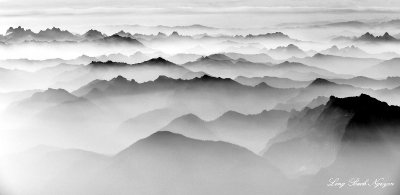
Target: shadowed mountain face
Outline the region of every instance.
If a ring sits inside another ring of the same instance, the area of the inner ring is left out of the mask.
[[[351,173],[360,177],[364,176],[375,177],[377,173],[381,173],[385,176],[393,178],[395,175],[389,171],[381,169],[387,169],[392,171],[397,170],[396,166],[390,165],[381,166],[391,159],[396,163],[399,159],[398,142],[400,138],[400,132],[398,131],[400,123],[399,116],[400,108],[395,106],[390,106],[386,103],[382,102],[364,94],[357,97],[340,98],[332,97],[326,105],[311,109],[306,109],[293,115],[289,120],[286,131],[271,140],[269,149],[265,151],[264,156],[277,166],[287,173],[292,173],[296,170],[299,172],[316,172],[322,168],[327,167],[320,173],[327,177],[329,176],[324,173],[328,172],[333,178],[336,173],[344,173],[339,175],[351,178]],[[323,182],[330,178],[324,178]],[[293,161],[294,155],[297,160]]]

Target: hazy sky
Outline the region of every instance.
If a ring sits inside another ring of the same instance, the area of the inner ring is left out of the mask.
[[[10,26],[20,25],[35,29],[51,26],[67,27],[92,26],[114,24],[170,25],[202,24],[214,26],[243,27],[256,27],[272,25],[282,22],[305,22],[331,20],[337,20],[387,18],[397,18],[400,13],[400,0],[394,0],[249,0],[245,1],[241,0],[111,0],[13,0],[0,0],[0,30],[3,31]]]

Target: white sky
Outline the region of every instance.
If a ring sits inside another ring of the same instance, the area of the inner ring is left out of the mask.
[[[323,21],[331,20],[349,20],[391,18],[396,19],[400,18],[400,0],[394,0],[245,0],[130,0],[0,0],[0,34],[4,32],[9,26],[23,26],[35,29],[52,26],[76,28],[84,26],[90,27],[98,25],[121,24],[164,25],[179,25],[200,24],[221,27],[256,27],[272,25],[279,23]]]

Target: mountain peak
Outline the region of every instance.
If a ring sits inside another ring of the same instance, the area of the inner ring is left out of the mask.
[[[224,54],[211,54],[213,55],[205,56],[208,58],[214,60],[233,60],[233,59]]]
[[[144,62],[140,63],[142,64],[146,64],[161,65],[175,65],[175,64],[161,57],[156,57],[158,58],[153,58]]]
[[[90,39],[97,39],[104,38],[104,36],[100,31],[91,29],[84,34],[83,35],[85,38]]]
[[[174,121],[176,122],[177,121],[183,121],[191,123],[191,124],[196,123],[201,123],[204,121],[196,115],[191,113],[189,114],[187,114],[175,119]]]
[[[312,82],[312,83],[308,85],[308,87],[321,86],[327,86],[338,85],[335,83],[322,78],[318,78],[316,79]]]
[[[118,75],[118,76],[110,80],[110,81],[115,82],[128,82],[128,80],[124,77],[120,75]]]
[[[351,112],[362,110],[370,110],[370,111],[383,109],[384,108],[389,107],[389,106],[386,102],[382,102],[368,95],[364,94],[360,94],[360,96],[349,97],[343,98],[339,98],[332,96],[330,98],[328,104],[332,106],[336,106],[348,111],[353,111]]]
[[[157,77],[158,78],[153,81],[154,82],[168,82],[166,81],[170,82],[169,81],[175,82],[176,80],[172,78],[168,77],[164,75],[161,75]]]
[[[50,88],[46,90],[46,91],[34,93],[31,97],[30,99],[34,101],[38,101],[55,102],[59,102],[75,100],[77,97],[71,94],[67,91],[64,89],[56,89]]]
[[[173,31],[170,36],[180,36],[178,32],[177,31]]]

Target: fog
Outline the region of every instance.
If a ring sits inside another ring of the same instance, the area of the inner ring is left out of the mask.
[[[295,22],[264,27],[241,28],[227,27],[210,27],[203,25],[173,26],[159,25],[103,25],[95,29],[89,26],[82,30],[47,27],[43,29],[18,27],[9,28],[0,38],[0,194],[22,195],[29,194],[230,194],[398,194],[399,169],[400,85],[400,39],[397,20],[371,20],[336,22],[311,21],[304,23]],[[353,178],[360,178],[356,187]]]

